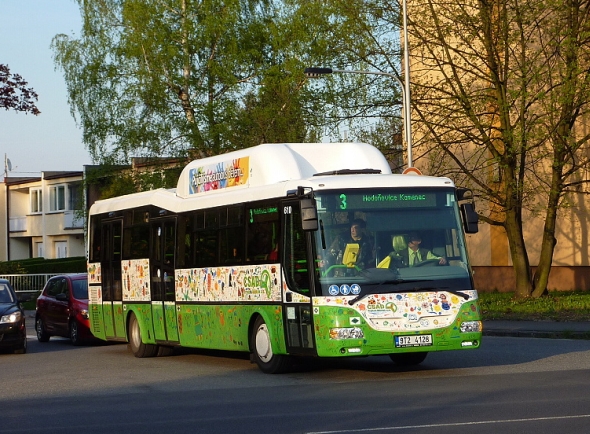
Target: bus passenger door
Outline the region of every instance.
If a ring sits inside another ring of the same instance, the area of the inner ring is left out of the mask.
[[[150,263],[152,300],[152,311],[155,337],[157,341],[170,341],[175,342],[179,341],[175,299],[175,255],[176,233],[176,218],[153,219],[151,226],[151,234],[152,245]]]
[[[108,338],[115,338],[118,333],[121,338],[125,336],[124,329],[117,333],[116,320],[116,316],[122,308],[122,279],[121,275],[122,245],[122,219],[116,219],[102,222],[102,234],[103,238],[102,245],[104,249],[103,253],[102,270],[102,311],[105,336]]]
[[[284,200],[281,206],[283,222],[282,227],[282,248],[280,248],[287,289],[283,291],[283,312],[287,351],[291,354],[316,355],[313,325],[310,268],[309,264],[313,264],[309,256],[309,235],[303,231],[301,221],[301,213],[299,200]]]

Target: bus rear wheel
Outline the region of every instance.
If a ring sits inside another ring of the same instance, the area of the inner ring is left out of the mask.
[[[253,358],[260,370],[265,373],[272,374],[284,373],[289,370],[291,363],[290,357],[285,355],[278,355],[273,353],[269,330],[262,317],[258,317],[255,321],[251,336],[250,346]]]
[[[129,345],[131,350],[135,357],[139,358],[152,357],[156,355],[158,350],[158,346],[153,344],[145,344],[142,342],[141,331],[138,320],[133,312],[130,315],[128,327],[128,335]]]
[[[414,352],[410,353],[399,353],[389,354],[392,361],[398,366],[413,366],[418,365],[424,361],[428,353],[426,352]]]

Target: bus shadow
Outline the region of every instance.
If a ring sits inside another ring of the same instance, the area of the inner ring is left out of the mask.
[[[538,365],[540,370],[546,365],[561,365],[574,353],[588,353],[580,359],[590,357],[590,341],[529,338],[487,337],[479,349],[469,350],[430,352],[421,365],[403,366],[396,365],[388,356],[379,356],[336,358],[293,357],[293,362],[289,374],[308,373],[332,371],[382,373],[407,373],[450,372],[473,368],[504,368],[508,366],[522,366],[524,370],[530,364]],[[193,355],[206,357],[207,363],[215,363],[221,359],[250,361],[249,353],[215,350],[210,350],[178,347],[173,350],[172,357],[179,357]]]

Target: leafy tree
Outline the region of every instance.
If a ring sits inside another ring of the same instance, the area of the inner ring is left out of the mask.
[[[585,181],[579,171],[588,167],[587,150],[590,136],[583,127],[590,101],[588,70],[590,66],[590,3],[586,0],[470,0],[459,4],[433,0],[411,2],[410,14],[413,64],[413,109],[420,122],[416,123],[422,159],[429,161],[430,172],[449,175],[472,187],[482,204],[489,204],[480,213],[480,219],[505,232],[516,276],[516,293],[519,298],[537,297],[545,293],[556,241],[555,236],[557,216],[567,194]],[[524,233],[524,216],[540,216],[544,222],[539,263],[536,272],[532,276]]]
[[[200,155],[211,155],[264,141],[305,139],[310,131],[302,120],[302,105],[297,95],[303,80],[301,64],[290,60],[293,50],[286,46],[289,39],[283,39],[285,21],[280,8],[269,0],[233,0],[221,2],[209,0],[180,0],[169,2],[158,0],[79,0],[83,20],[83,30],[79,40],[58,34],[52,41],[56,62],[64,70],[72,113],[81,123],[84,141],[95,162],[110,164],[128,163],[131,156],[150,157]]]
[[[331,18],[330,23],[338,21],[339,25],[320,29],[326,33],[326,43],[330,43],[329,52],[336,52],[338,56],[324,57],[318,66],[330,66],[336,69],[381,72],[396,75],[398,80],[378,75],[338,74],[330,78],[326,77],[314,85],[316,106],[321,106],[327,115],[320,119],[332,138],[366,141],[374,144],[386,155],[395,170],[399,170],[403,166],[401,143],[403,128],[401,116],[402,100],[399,84],[400,74],[400,9],[398,1],[350,0],[332,0],[324,3],[324,8],[320,15]],[[300,1],[304,10],[306,1]]]
[[[360,36],[361,22],[369,16],[362,0],[312,2],[301,0],[233,0],[221,2],[210,0],[78,0],[83,20],[82,35],[77,39],[62,35],[55,36],[53,42],[56,64],[64,70],[72,113],[79,121],[83,130],[83,140],[95,162],[111,165],[128,164],[131,157],[184,157],[205,156],[265,142],[318,141],[326,134],[337,135],[342,123],[347,123],[352,137],[358,137],[369,119],[381,120],[384,114],[399,119],[399,111],[392,112],[388,106],[390,100],[399,102],[397,91],[389,80],[361,80],[357,77],[339,77],[343,81],[327,80],[316,88],[305,86],[303,71],[306,66],[350,64],[356,52],[369,52],[373,36],[366,32]]]
[[[34,103],[39,99],[37,94],[31,87],[26,87],[28,83],[18,74],[11,74],[9,67],[0,63],[0,107],[9,110],[21,111],[26,113],[30,113],[37,115],[41,113]]]

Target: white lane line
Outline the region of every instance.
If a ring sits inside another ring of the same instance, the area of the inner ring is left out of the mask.
[[[436,424],[414,425],[401,426],[381,427],[345,430],[323,431],[318,431],[308,432],[305,434],[332,434],[353,433],[389,431],[408,429],[437,428],[443,427],[466,426],[493,424],[532,422],[571,419],[590,418],[590,414],[586,414],[584,415],[561,416],[530,418],[519,419],[497,420],[480,421],[470,422],[462,422],[443,424]]]

